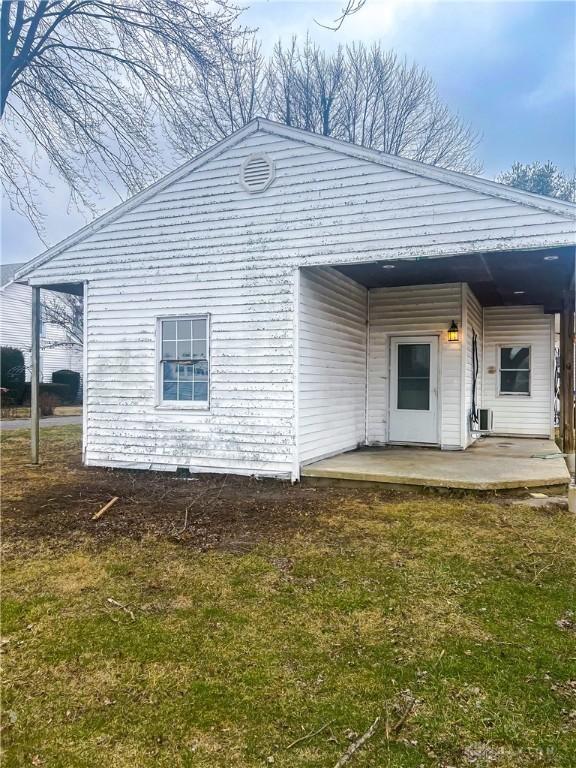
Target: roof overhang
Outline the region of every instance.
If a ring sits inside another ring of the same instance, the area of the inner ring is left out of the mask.
[[[34,282],[34,271],[67,249],[74,246],[177,181],[217,157],[223,152],[259,130],[337,152],[352,157],[485,194],[494,197],[514,202],[573,221],[575,234],[552,242],[548,238],[546,245],[562,247],[568,243],[572,245],[576,240],[576,205],[552,198],[529,193],[489,180],[425,164],[412,160],[388,154],[257,117],[238,130],[134,196],[28,262],[15,276],[17,282]]]
[[[469,284],[482,306],[523,305],[542,305],[547,313],[559,312],[567,299],[574,305],[574,281],[576,248],[557,248],[528,251],[503,251],[466,254],[453,257],[400,259],[360,264],[336,266],[334,268],[368,288],[405,286],[461,282]]]

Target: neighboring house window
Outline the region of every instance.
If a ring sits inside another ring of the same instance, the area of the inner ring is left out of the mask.
[[[530,346],[507,346],[505,347],[500,347],[500,370],[499,374],[500,386],[500,394],[511,395],[530,395]]]
[[[195,316],[164,319],[160,320],[160,399],[163,404],[181,403],[196,406],[207,406],[209,397],[209,321],[207,316]]]

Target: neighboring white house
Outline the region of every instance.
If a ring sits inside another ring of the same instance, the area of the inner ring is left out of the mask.
[[[26,265],[22,263],[4,264],[0,268],[0,342],[2,346],[18,348],[24,353],[27,381],[30,377],[31,319],[31,287],[13,282],[14,274]],[[65,369],[82,372],[82,351],[79,347],[70,344],[70,339],[63,327],[44,321],[41,327],[41,381],[50,382],[53,371]],[[50,302],[58,300],[58,295],[50,291],[42,291],[42,300]]]
[[[258,119],[28,264],[17,277],[31,285],[57,288],[74,283],[85,296],[86,337],[84,461],[93,465],[242,473],[298,478],[301,465],[365,444],[419,444],[464,450],[477,435],[476,407],[491,408],[496,434],[549,437],[553,432],[554,316],[573,296],[576,206]]]

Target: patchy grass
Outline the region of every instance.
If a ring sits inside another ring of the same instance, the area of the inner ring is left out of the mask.
[[[39,468],[26,466],[27,436],[22,432],[3,433],[4,544],[2,622],[4,667],[3,766],[142,766],[332,767],[350,743],[380,715],[381,727],[349,763],[359,768],[429,766],[572,767],[576,734],[576,650],[574,522],[567,513],[536,510],[466,497],[456,498],[355,490],[294,488],[280,483],[206,477],[195,480],[160,475],[81,468],[77,427],[43,429],[45,463]],[[114,494],[121,500],[97,523],[89,518]],[[327,725],[320,733],[287,749],[288,744]]]

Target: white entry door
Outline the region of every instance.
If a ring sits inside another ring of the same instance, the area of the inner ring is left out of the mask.
[[[389,441],[395,443],[438,444],[438,338],[434,336],[396,337],[391,339],[390,412],[389,419]]]

